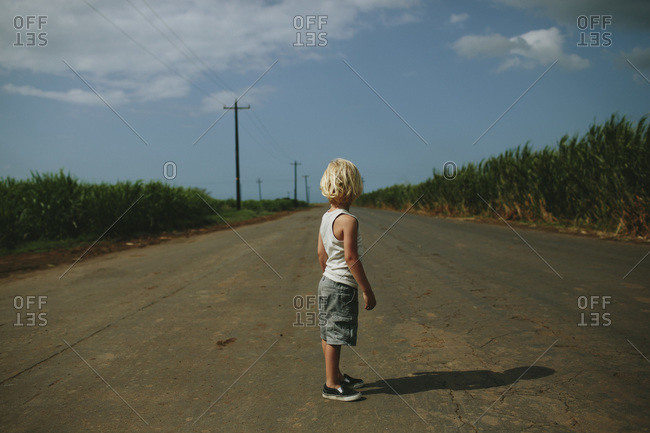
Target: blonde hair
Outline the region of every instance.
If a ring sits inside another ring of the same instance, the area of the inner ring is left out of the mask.
[[[323,196],[327,198],[330,203],[336,205],[349,205],[363,193],[363,185],[360,173],[356,166],[351,162],[342,158],[338,158],[331,161],[328,165],[320,181],[320,189]]]

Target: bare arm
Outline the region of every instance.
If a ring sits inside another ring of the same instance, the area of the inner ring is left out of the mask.
[[[344,256],[347,264],[353,276],[359,285],[359,287],[362,291],[365,302],[365,309],[370,310],[376,306],[376,300],[370,284],[366,275],[363,265],[360,260],[358,253],[357,237],[358,231],[358,223],[356,219],[347,215],[342,215],[335,220],[335,224],[340,220],[340,227],[342,230],[344,246]]]
[[[325,250],[321,235],[319,232],[317,249],[318,259],[323,273],[325,271],[327,259],[328,259],[328,256]]]

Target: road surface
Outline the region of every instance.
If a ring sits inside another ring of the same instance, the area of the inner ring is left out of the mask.
[[[313,300],[320,275],[316,254],[317,231],[324,208],[316,208],[273,221],[110,254],[81,261],[60,278],[70,264],[2,280],[0,297],[2,351],[0,355],[0,426],[7,432],[285,432],[289,431],[388,432],[627,432],[650,431],[650,332],[650,259],[647,246],[517,228],[516,233],[506,225],[433,218],[396,212],[355,208],[367,252],[363,259],[379,305],[371,312],[361,309],[358,346],[343,349],[342,371],[366,380],[362,401],[347,403],[325,400],[319,395],[325,378]]]

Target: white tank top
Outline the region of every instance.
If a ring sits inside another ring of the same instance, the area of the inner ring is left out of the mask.
[[[320,227],[320,233],[326,253],[328,257],[323,275],[334,281],[358,288],[358,285],[349,269],[344,256],[344,242],[336,238],[333,233],[333,224],[336,218],[342,214],[350,215],[356,219],[356,217],[343,209],[337,209],[331,212],[327,212],[323,215]],[[360,258],[363,254],[363,248],[360,230],[357,231],[357,251]]]

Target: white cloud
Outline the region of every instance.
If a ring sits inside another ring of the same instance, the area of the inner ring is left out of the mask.
[[[559,64],[568,69],[580,70],[589,66],[589,61],[574,54],[568,54],[563,51],[563,36],[557,28],[553,27],[549,29],[535,30],[510,38],[497,34],[481,36],[477,35],[466,35],[456,41],[452,46],[458,54],[467,58],[482,57],[504,58],[497,70],[501,71],[515,67],[532,68],[539,65],[548,66],[558,58]]]
[[[275,59],[302,59],[317,58],[331,52],[324,48],[314,55],[292,46],[297,37],[292,18],[297,15],[327,15],[328,19],[324,29],[330,42],[350,38],[365,27],[389,22],[394,25],[412,22],[416,17],[408,13],[410,8],[418,4],[418,0],[334,0],[310,4],[297,0],[252,0],[235,2],[228,0],[190,0],[183,2],[171,0],[115,2],[88,0],[99,13],[82,1],[58,0],[18,0],[3,3],[3,16],[47,15],[47,21],[42,31],[47,32],[47,46],[39,48],[13,47],[17,30],[12,25],[0,27],[0,39],[8,43],[0,44],[0,69],[6,71],[27,71],[39,74],[62,76],[74,80],[78,80],[61,60],[65,59],[83,77],[109,94],[123,93],[125,98],[133,102],[140,102],[188,96],[191,86],[188,82],[199,83],[209,92],[224,87],[217,80],[213,83],[207,81],[210,74],[203,63],[220,76],[229,73],[263,72]],[[31,95],[83,103],[92,99],[81,91],[57,92],[31,89]],[[368,22],[362,14],[380,12],[385,18]],[[202,60],[197,60],[188,51],[185,44]],[[168,29],[167,24],[181,38],[182,42]],[[185,54],[171,44],[167,38],[173,41]],[[112,21],[114,26],[102,17],[100,13]]]
[[[409,24],[421,21],[421,18],[409,12],[405,12],[400,15],[392,14],[388,15],[382,14],[380,21],[383,25],[388,26],[397,26]]]
[[[79,89],[71,89],[65,92],[57,91],[46,91],[28,85],[24,86],[16,86],[10,83],[3,86],[3,90],[9,93],[52,99],[70,103],[95,106],[104,105],[100,98],[92,92]],[[118,91],[113,91],[106,94],[99,93],[110,105],[118,105],[126,102],[126,98],[124,92]]]
[[[158,77],[153,77],[145,83],[139,83],[139,86],[133,90],[137,99],[155,101],[170,98],[177,98],[185,96],[188,93],[191,86],[188,83],[177,76],[162,75]]]
[[[452,14],[450,17],[449,22],[452,24],[460,23],[468,19],[469,15],[467,13],[463,13],[461,14]]]
[[[482,57],[496,57],[503,56],[510,53],[510,51],[516,47],[517,43],[499,34],[481,36],[477,35],[467,35],[462,37],[453,44],[453,46],[457,53],[467,58]]]

